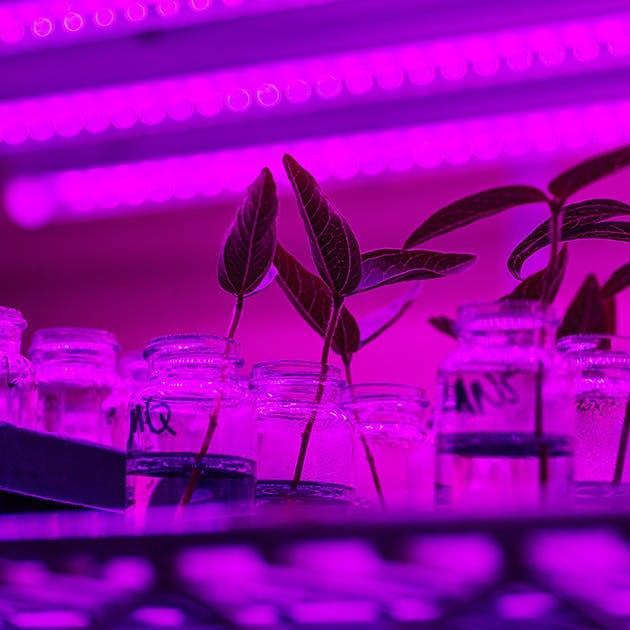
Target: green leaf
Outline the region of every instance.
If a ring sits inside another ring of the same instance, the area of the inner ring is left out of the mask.
[[[405,249],[411,248],[438,236],[514,207],[535,202],[548,202],[546,195],[538,189],[528,186],[508,186],[488,190],[466,197],[439,210],[420,225],[407,240],[404,246]]]
[[[630,205],[611,199],[594,199],[567,206],[562,216],[561,240],[565,241],[589,238],[605,238],[624,241],[628,240],[628,224],[621,222],[604,222],[608,219],[620,216],[630,216]],[[508,268],[514,277],[520,280],[520,274],[523,264],[531,255],[549,245],[549,219],[540,225],[515,247],[508,260]]]
[[[343,296],[351,294],[357,287],[361,279],[361,257],[358,243],[349,225],[332,202],[323,192],[313,176],[309,173],[290,155],[284,155],[283,162],[296,196],[300,212],[306,228],[314,261],[321,278],[336,295]]]

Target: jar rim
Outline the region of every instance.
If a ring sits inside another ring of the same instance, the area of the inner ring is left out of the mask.
[[[553,309],[537,301],[529,300],[517,300],[507,299],[494,301],[469,303],[459,306],[457,313],[457,325],[460,332],[464,329],[471,331],[484,330],[484,325],[492,324],[492,328],[500,330],[513,328],[513,322],[530,323],[524,328],[532,328],[542,325],[556,326],[558,319]]]
[[[26,329],[28,324],[22,313],[19,309],[4,306],[0,306],[0,319],[5,321],[19,329],[22,330]]]
[[[344,401],[351,404],[355,402],[369,400],[380,401],[401,400],[414,403],[424,408],[430,406],[424,389],[416,386],[404,384],[386,383],[371,382],[348,385],[344,386]]]
[[[188,353],[219,355],[223,356],[227,359],[235,360],[242,363],[239,353],[240,345],[236,340],[215,335],[187,333],[183,334],[173,334],[160,336],[150,339],[143,352],[143,357],[147,360],[156,356],[165,356],[173,354]]]
[[[100,329],[85,327],[49,327],[40,329],[34,332],[31,343],[30,352],[35,352],[43,350],[52,351],[67,348],[69,344],[85,345],[85,347],[90,347],[96,345],[103,346],[114,353],[118,352],[120,348],[116,335],[112,332]]]
[[[630,369],[630,336],[607,334],[578,334],[563,337],[557,342],[556,346],[559,352],[566,356],[578,356],[578,353],[588,353],[588,356],[593,356],[614,361],[617,366]],[[614,348],[614,341],[623,344],[623,348]],[[602,347],[602,342],[610,342],[610,347]]]
[[[322,368],[321,362],[300,360],[282,360],[278,361],[256,363],[252,368],[250,379],[250,384],[257,384],[263,381],[270,380],[289,380],[307,377],[319,379]],[[341,384],[342,382],[341,371],[338,367],[328,364],[327,366],[326,382]]]

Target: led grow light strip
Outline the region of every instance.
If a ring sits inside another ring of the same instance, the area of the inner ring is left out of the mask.
[[[539,74],[547,65],[555,67],[572,59],[586,65],[607,54],[607,60],[613,63],[621,57],[630,57],[630,14],[617,18],[544,28],[522,29],[488,34],[472,38],[463,37],[388,48],[238,69],[231,73],[214,73],[98,89],[87,92],[66,93],[0,104],[0,143],[15,145],[30,141],[43,142],[56,138],[71,138],[83,132],[100,133],[110,130],[125,130],[136,126],[186,122],[195,117],[206,118],[242,113],[252,109],[260,111],[299,106],[308,102],[389,97],[375,91],[393,93],[404,90],[438,91],[479,79],[487,80],[501,71],[507,76],[523,81],[529,69]]]
[[[177,157],[75,171],[60,172],[17,178],[8,183],[5,198],[7,211],[16,223],[24,227],[35,228],[51,222],[128,212],[129,208],[199,197],[211,197],[241,193],[264,165],[268,165],[278,174],[282,154],[287,151],[295,155],[321,181],[405,172],[414,168],[431,169],[446,165],[462,165],[471,161],[485,161],[520,157],[531,152],[551,152],[567,148],[573,149],[593,144],[605,147],[628,141],[630,137],[630,100],[616,103],[468,120],[368,134],[360,134],[292,143]],[[279,187],[288,186],[283,176],[278,176]]]
[[[334,2],[339,0],[97,0],[76,0],[69,2],[46,1],[34,2],[7,2],[0,4],[0,54],[9,52],[13,48],[26,45],[33,45],[39,42],[72,43],[80,37],[90,39],[104,36],[108,32],[119,31],[136,27],[166,28],[170,26],[177,27],[184,23],[209,21],[221,17],[275,12],[279,10]]]

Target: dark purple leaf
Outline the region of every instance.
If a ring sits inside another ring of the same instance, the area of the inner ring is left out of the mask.
[[[428,320],[431,325],[439,331],[455,339],[459,338],[458,337],[457,328],[455,320],[452,319],[445,316],[438,317],[433,317]]]
[[[561,174],[550,183],[549,190],[559,200],[563,201],[575,192],[600,179],[630,165],[630,145],[620,149],[597,156],[582,163]]]
[[[358,322],[360,333],[360,348],[379,336],[399,320],[400,320],[420,294],[422,289],[422,282],[417,282],[412,285],[410,289],[406,294],[382,307],[371,312],[360,318]]]
[[[549,202],[546,196],[541,190],[528,186],[508,186],[488,190],[466,197],[447,206],[436,212],[417,228],[404,245],[405,249],[414,247],[428,240],[479,220],[499,213],[507,209],[521,205],[537,202]]]
[[[608,219],[619,216],[630,216],[630,205],[618,201],[607,199],[594,199],[567,206],[562,216],[561,240],[565,241],[583,238],[609,238],[615,240],[627,240],[627,233],[623,223],[614,222],[604,223]],[[540,225],[515,247],[508,260],[508,268],[514,277],[520,279],[520,272],[524,263],[531,255],[549,245],[549,219]],[[598,230],[597,226],[605,226]]]
[[[274,265],[278,273],[277,279],[278,283],[298,312],[304,319],[320,336],[324,336],[330,317],[333,300],[331,291],[323,281],[306,269],[278,243],[274,261]],[[358,325],[347,308],[342,307],[333,339],[332,348],[339,355],[350,355],[358,349],[360,336]]]
[[[423,280],[443,277],[449,274],[460,272],[467,268],[476,260],[476,256],[469,254],[452,254],[420,250],[381,249],[363,254],[362,259],[362,272],[361,281],[353,293],[359,293],[382,286],[410,280]]]
[[[594,274],[589,274],[580,288],[569,307],[557,333],[557,338],[580,334],[607,334],[607,316],[600,286]]]
[[[568,254],[568,249],[566,245],[562,247],[558,256],[557,261],[553,268],[549,265],[542,270],[530,276],[517,285],[517,287],[509,294],[501,298],[501,300],[519,300],[544,301],[550,304],[554,301],[560,288],[562,282],[566,271]]]
[[[607,298],[604,295],[604,306],[606,321],[606,326],[607,334],[613,335],[617,333],[617,315],[616,302],[614,296]]]
[[[358,243],[348,224],[329,198],[322,191],[313,176],[300,166],[296,160],[289,155],[284,155],[283,162],[297,198],[299,209],[306,228],[314,261],[320,276],[335,294],[343,296],[351,294],[360,282],[361,276],[361,257]]]
[[[602,287],[602,293],[605,298],[610,298],[630,286],[630,261],[615,271]]]
[[[272,265],[276,244],[276,219],[278,208],[275,183],[269,169],[265,168],[249,187],[246,196],[237,210],[236,215],[225,236],[219,261],[218,276],[222,288],[236,296],[245,296],[254,292],[265,279]]]

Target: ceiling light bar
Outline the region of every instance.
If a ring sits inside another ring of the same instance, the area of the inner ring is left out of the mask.
[[[0,3],[0,55],[14,53],[44,44],[67,45],[113,35],[130,34],[141,29],[156,29],[173,28],[220,19],[228,19],[245,15],[258,14],[336,2],[340,0],[76,0],[68,2],[44,1],[11,2]]]
[[[292,108],[308,106],[314,108],[372,100],[399,98],[405,94],[420,94],[450,91],[481,83],[526,80],[560,72],[559,66],[565,66],[568,73],[575,72],[577,66],[600,69],[627,63],[630,58],[630,15],[624,14],[614,18],[507,31],[385,48],[237,69],[232,71],[146,82],[0,103],[0,145],[14,146],[29,142],[40,143],[56,139],[69,139],[84,134],[116,133],[137,127],[196,122],[255,111],[260,115],[283,114]]]
[[[296,155],[320,181],[378,176],[387,173],[403,173],[416,168],[429,169],[502,159],[518,159],[529,153],[547,153],[590,146],[607,147],[630,140],[630,100],[575,108],[566,108],[467,120],[388,131],[294,142],[287,145],[270,145],[205,154],[183,156],[74,171],[57,172],[16,178],[9,182],[4,193],[7,212],[17,224],[26,228],[36,228],[51,223],[134,212],[136,208],[189,200],[198,197],[212,198],[241,193],[264,165],[269,165],[277,174],[280,188],[288,186],[279,172],[282,154],[287,151]]]

